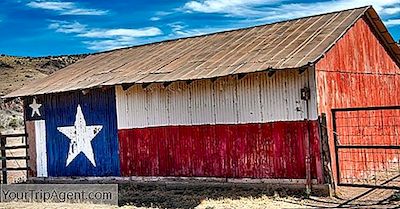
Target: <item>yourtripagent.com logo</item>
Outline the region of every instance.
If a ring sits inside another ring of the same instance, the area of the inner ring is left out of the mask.
[[[70,203],[85,203],[118,205],[118,184],[16,184],[14,185],[1,185],[0,192],[0,202],[37,202]]]

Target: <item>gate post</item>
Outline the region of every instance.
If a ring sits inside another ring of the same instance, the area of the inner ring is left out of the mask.
[[[320,117],[319,118],[320,136],[321,140],[321,157],[323,166],[324,182],[329,184],[334,191],[336,190],[336,187],[334,183],[332,168],[332,161],[329,142],[328,129],[327,122],[326,113],[322,113]]]
[[[0,134],[0,143],[1,155],[2,171],[2,182],[3,184],[7,184],[7,171],[6,154],[6,148],[5,150],[6,142],[6,137]]]
[[[338,147],[339,145],[337,132],[336,115],[336,110],[332,109],[332,120],[333,128],[334,144],[335,156],[336,178],[335,185],[339,185],[340,183],[340,172],[339,157],[339,153]]]

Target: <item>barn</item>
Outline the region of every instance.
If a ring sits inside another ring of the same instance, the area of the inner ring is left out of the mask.
[[[289,182],[323,184],[359,178],[366,175],[361,169],[376,165],[367,165],[348,159],[364,159],[368,154],[365,150],[359,153],[345,151],[352,148],[338,143],[338,138],[343,139],[351,133],[349,123],[365,122],[360,115],[364,107],[385,107],[389,113],[379,109],[380,116],[393,116],[388,123],[397,134],[396,124],[400,126],[400,111],[393,106],[400,105],[400,50],[372,6],[358,8],[241,29],[148,44],[94,54],[43,79],[34,81],[4,98],[22,98],[25,106],[25,120],[29,146],[31,177],[69,177],[73,176],[120,177],[188,177],[219,178],[228,180],[257,180],[261,182]],[[391,150],[379,155],[370,154],[371,159],[384,156],[375,162],[381,166],[389,166],[390,162],[398,163],[400,151]],[[369,143],[386,141],[399,146],[400,140],[391,134],[391,138],[368,138]],[[358,139],[358,149],[365,149],[361,143],[365,141],[361,135]],[[337,117],[341,114],[347,115],[347,121],[340,122],[345,116]],[[355,110],[357,117],[350,116]]]

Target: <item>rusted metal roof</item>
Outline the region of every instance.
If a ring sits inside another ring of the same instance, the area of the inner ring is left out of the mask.
[[[36,95],[124,84],[166,82],[212,78],[236,74],[256,72],[261,71],[290,69],[303,67],[316,62],[336,43],[357,20],[363,16],[368,16],[382,37],[385,43],[395,59],[400,63],[400,50],[371,6],[364,7],[291,20],[248,28],[156,43],[116,50],[92,55],[45,78],[33,82],[16,91],[5,96],[6,98],[32,95]]]

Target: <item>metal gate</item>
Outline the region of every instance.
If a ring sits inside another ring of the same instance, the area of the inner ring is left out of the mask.
[[[351,186],[373,188],[400,189],[400,106],[387,106],[383,107],[346,108],[340,109],[332,109],[333,126],[335,145],[337,180],[339,186]]]
[[[20,134],[0,134],[0,148],[1,170],[2,170],[1,174],[2,184],[12,183],[16,183],[21,182],[26,180],[28,176],[28,169],[29,171],[28,162],[29,158],[28,153],[28,147],[26,139],[27,139],[25,132]]]

